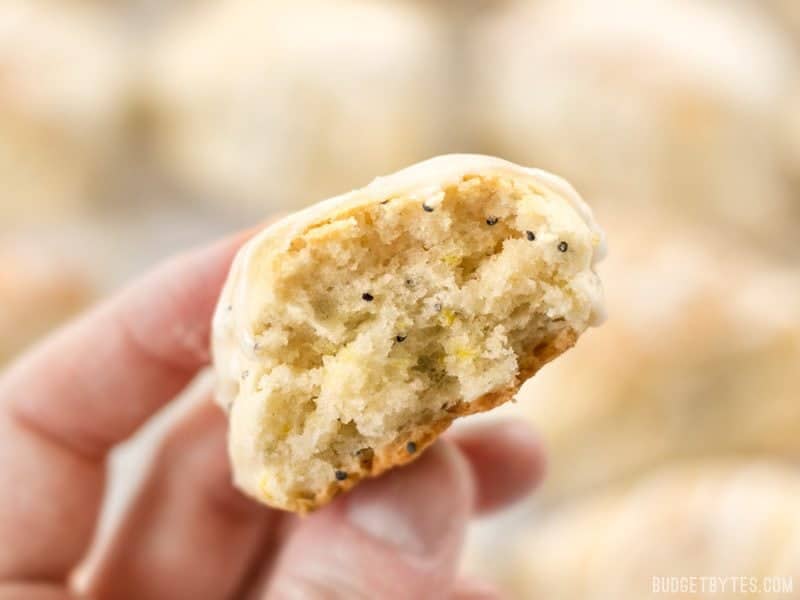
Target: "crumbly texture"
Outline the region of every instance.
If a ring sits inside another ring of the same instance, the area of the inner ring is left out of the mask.
[[[224,373],[233,363],[238,370],[238,381],[221,381],[222,396],[230,402],[230,444],[236,481],[243,489],[270,505],[302,513],[321,505],[363,478],[415,459],[458,416],[485,410],[511,399],[521,383],[551,359],[568,349],[590,322],[599,282],[591,267],[598,237],[572,206],[552,190],[509,175],[468,174],[456,182],[417,193],[405,192],[355,204],[304,226],[276,226],[274,240],[250,258],[246,272],[231,276],[255,281],[246,301],[234,307],[224,295],[219,311],[222,324],[226,314],[249,334],[214,354]]]

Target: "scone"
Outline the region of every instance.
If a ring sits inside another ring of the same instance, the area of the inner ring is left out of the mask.
[[[797,71],[792,49],[773,27],[773,23],[751,4],[693,0],[544,0],[514,3],[496,17],[483,20],[474,29],[472,62],[475,66],[475,118],[485,146],[518,162],[537,164],[562,174],[592,199],[593,205],[613,211],[633,208],[682,214],[691,222],[713,221],[718,229],[746,232],[745,240],[794,255],[796,245],[789,243],[800,213],[789,187],[783,147],[784,109],[797,112],[789,93]]]
[[[66,3],[43,0],[6,0],[0,4],[0,170],[3,182],[3,197],[0,203],[0,230],[13,230],[20,221],[55,222],[100,200],[119,166],[119,152],[125,141],[125,115],[130,83],[129,57],[120,28],[108,7],[84,2]]]
[[[164,173],[200,200],[213,203],[217,209],[259,217],[270,209],[300,209],[319,199],[356,187],[377,173],[393,171],[422,156],[445,152],[445,136],[454,103],[446,91],[455,87],[447,63],[447,38],[433,17],[414,3],[361,0],[292,0],[237,0],[202,4],[163,30],[151,53],[148,90],[153,116],[152,143]]]
[[[604,252],[604,238],[589,209],[567,183],[551,175],[485,156],[454,155],[435,158],[375,181],[365,188],[325,201],[267,227],[239,250],[214,316],[213,351],[218,380],[218,400],[230,413],[229,447],[236,484],[250,495],[274,507],[302,512],[322,505],[363,478],[414,459],[458,416],[485,410],[512,398],[521,383],[547,362],[571,347],[581,333],[602,316],[602,286],[592,267]]]
[[[511,556],[506,556],[505,574],[500,576],[511,598],[607,599],[682,598],[740,598],[746,595],[732,592],[730,579],[726,591],[708,589],[682,593],[665,594],[652,588],[666,577],[746,577],[786,579],[800,572],[800,516],[796,508],[800,497],[800,475],[794,466],[775,460],[710,459],[702,461],[672,464],[637,480],[575,500],[536,525],[525,528],[518,544],[512,544]],[[745,594],[750,597],[767,598],[771,595]]]

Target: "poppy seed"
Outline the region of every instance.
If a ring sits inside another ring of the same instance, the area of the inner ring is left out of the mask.
[[[362,294],[362,299],[368,302],[370,302],[374,300],[374,296],[371,294],[367,292],[366,292]]]
[[[535,235],[533,231],[527,230],[526,232],[526,236],[528,241],[534,241],[535,239]]]
[[[561,241],[558,246],[558,250],[562,252],[566,252],[568,248],[568,246],[567,242],[563,241]]]
[[[338,481],[342,481],[347,479],[348,475],[345,471],[340,470],[336,470],[335,473],[335,477]]]

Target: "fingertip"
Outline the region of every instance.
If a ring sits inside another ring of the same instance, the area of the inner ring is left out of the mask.
[[[538,432],[528,423],[524,421],[510,419],[498,423],[492,435],[505,440],[507,452],[513,453],[519,463],[520,470],[526,472],[532,479],[532,485],[539,484],[546,474],[547,468],[547,456],[544,442]]]
[[[502,508],[517,501],[531,492],[543,480],[546,470],[546,460],[542,442],[530,425],[521,421],[508,420],[478,425],[460,431],[452,437],[467,459],[472,469],[476,483],[476,511],[484,513]]]
[[[402,597],[427,596],[446,597],[454,581],[461,547],[474,502],[474,483],[471,467],[452,443],[440,439],[414,463],[393,470],[376,479],[364,482],[346,495],[300,522],[292,533],[275,572],[269,597]]]
[[[461,535],[474,505],[475,485],[472,472],[465,458],[453,444],[443,440],[435,444],[415,463],[395,470],[375,480],[365,482],[345,499],[347,517],[354,526],[381,543],[387,542],[400,551],[414,554],[437,555],[442,547],[451,547],[454,543],[453,537]]]

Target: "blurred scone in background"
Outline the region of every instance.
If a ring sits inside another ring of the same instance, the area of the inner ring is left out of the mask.
[[[482,418],[526,418],[539,433],[548,451],[549,475],[541,490],[510,512],[478,522],[465,551],[464,570],[493,580],[513,598],[654,598],[652,576],[794,576],[794,592],[763,598],[800,597],[800,397],[800,3],[789,0],[399,0],[183,0],[159,3],[148,0],[5,0],[0,9],[0,366],[67,319],[170,253],[367,183],[374,177],[445,151],[489,153],[554,171],[577,186],[608,233],[611,254],[599,268],[607,291],[609,320],[525,386],[516,405]],[[116,452],[102,534],[118,515],[166,416]]]

